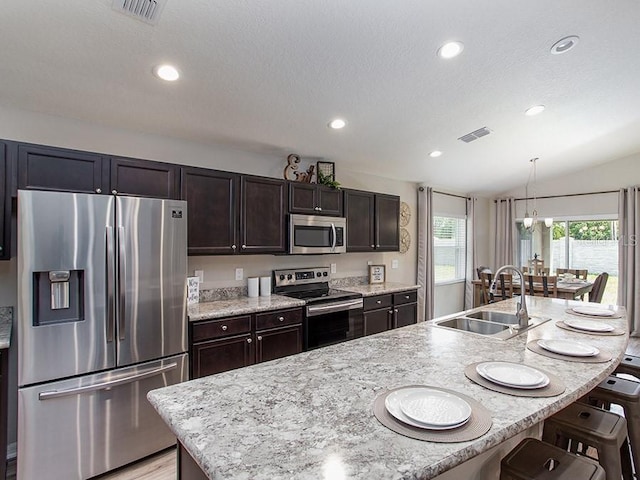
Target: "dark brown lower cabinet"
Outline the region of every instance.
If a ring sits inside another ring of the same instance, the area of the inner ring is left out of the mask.
[[[364,321],[364,336],[369,335],[417,323],[417,291],[408,291],[392,294],[387,294],[364,298],[364,309],[363,313]]]
[[[384,309],[369,311],[363,313],[364,319],[364,334],[365,336],[389,330],[392,327],[390,326],[391,312],[388,307]]]
[[[417,323],[417,290],[412,290],[393,294],[394,316],[394,328],[398,328]]]
[[[302,326],[303,312],[301,308],[295,308],[268,312],[190,323],[190,378],[197,378],[291,355],[302,352]]]

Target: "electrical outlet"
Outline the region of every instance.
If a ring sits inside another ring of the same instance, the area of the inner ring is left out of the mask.
[[[236,268],[235,271],[235,280],[243,280],[243,268]]]
[[[200,283],[203,283],[204,279],[204,271],[202,270],[195,270],[195,276],[199,277],[198,278],[198,282]]]
[[[393,269],[397,269],[399,265],[399,263],[397,259],[393,259],[392,262],[391,268]]]
[[[330,270],[332,274],[336,273],[337,269],[337,267],[336,263],[331,263],[330,266]]]

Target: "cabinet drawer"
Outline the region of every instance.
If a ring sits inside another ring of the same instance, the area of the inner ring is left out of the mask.
[[[275,311],[257,314],[256,315],[256,331],[260,330],[294,324],[302,322],[302,318],[303,316],[301,307],[296,309]]]
[[[199,322],[193,325],[192,330],[192,341],[195,342],[232,335],[243,333],[251,331],[251,315],[234,317],[216,320]]]
[[[370,297],[366,297],[363,299],[364,305],[364,309],[365,311],[383,308],[388,307],[392,305],[392,295],[380,295],[378,296]]]
[[[413,303],[417,302],[417,291],[409,291],[397,293],[393,294],[393,299],[394,305],[399,305],[409,303]]]

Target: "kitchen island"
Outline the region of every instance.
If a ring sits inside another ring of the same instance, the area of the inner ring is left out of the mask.
[[[556,327],[556,321],[571,318],[566,309],[580,302],[529,296],[529,313],[553,319],[508,340],[500,340],[442,328],[426,322],[273,361],[196,380],[150,392],[148,398],[172,430],[184,448],[180,465],[193,466],[194,478],[281,479],[355,478],[359,479],[434,478],[442,474],[442,478],[492,478],[500,459],[520,435],[535,435],[541,421],[587,393],[614,370],[624,354],[629,335],[599,336],[569,331]],[[388,389],[416,384],[445,388],[466,394],[483,404],[491,413],[493,424],[488,432],[475,440],[456,443],[438,443],[416,440],[397,434],[385,427],[372,415],[374,399]],[[567,389],[559,396],[543,398],[520,397],[498,393],[476,384],[465,377],[464,370],[471,362],[501,360],[528,364],[555,374],[563,380]],[[571,362],[539,355],[525,348],[528,341],[543,338],[568,339],[587,343],[611,354],[612,360],[602,363]],[[513,299],[479,309],[515,312],[517,301]],[[627,330],[624,308],[619,310],[623,317],[606,319],[610,325]]]

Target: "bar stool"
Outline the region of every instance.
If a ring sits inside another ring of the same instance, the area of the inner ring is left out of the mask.
[[[624,414],[627,421],[629,438],[635,471],[640,473],[640,383],[611,375],[588,394],[588,403],[597,405],[603,402],[606,404],[616,404],[622,406],[624,410]]]
[[[588,458],[580,457],[549,444],[533,438],[526,438],[505,456],[501,462],[500,480],[606,480],[605,472],[600,465]]]
[[[607,480],[620,480],[621,476],[626,480],[634,480],[627,438],[627,423],[624,417],[586,404],[574,403],[545,420],[542,440],[553,445],[568,449],[572,452],[581,455],[586,455],[589,447],[595,448],[598,461],[605,471]]]
[[[620,373],[630,375],[640,379],[640,357],[626,354],[625,355],[620,364],[616,368],[614,374]]]

